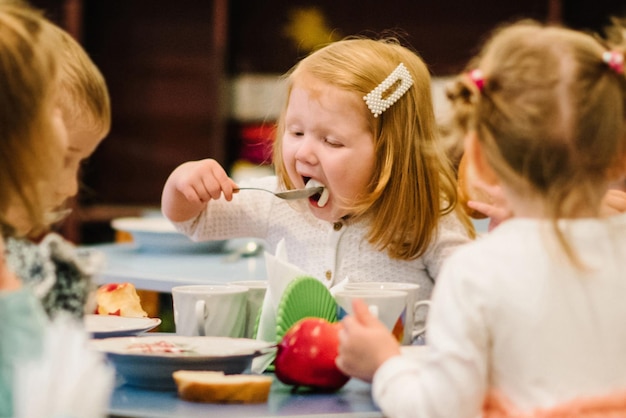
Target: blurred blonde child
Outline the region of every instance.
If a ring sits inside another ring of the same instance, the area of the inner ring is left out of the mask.
[[[61,219],[69,211],[64,208],[68,199],[76,195],[78,191],[78,175],[82,162],[92,154],[109,131],[111,123],[110,103],[107,86],[101,73],[78,42],[64,30],[45,20],[43,24],[50,33],[50,39],[59,55],[59,91],[57,95],[56,105],[60,110],[67,137],[67,143],[60,175],[52,187],[52,201],[48,209],[48,224]],[[49,233],[36,241],[16,237],[7,240],[7,262],[23,281],[32,287],[42,302],[47,313],[52,316],[61,310],[80,318],[87,311],[93,311],[93,283],[91,277],[102,262],[96,253],[82,250],[78,256],[73,246],[56,233]]]
[[[271,251],[284,238],[289,261],[330,287],[349,277],[352,281],[405,281],[420,284],[421,298],[428,298],[442,262],[456,247],[470,241],[474,231],[466,216],[456,209],[456,181],[438,140],[431,98],[429,70],[417,54],[392,39],[380,40],[354,38],[332,43],[303,59],[286,75],[287,99],[278,121],[273,154],[276,176],[242,182],[240,186],[254,186],[274,191],[301,188],[315,184],[323,187],[323,192],[296,203],[283,201],[266,192],[244,191],[235,194],[238,186],[215,160],[207,159],[184,163],[174,170],[165,184],[162,199],[162,212],[193,240],[223,239],[250,236],[265,239]]]
[[[60,111],[56,107],[58,91],[59,67],[52,40],[53,34],[40,15],[28,9],[0,4],[0,110],[0,165],[2,172],[0,176],[0,226],[2,230],[0,264],[0,366],[0,417],[12,416],[12,387],[13,365],[16,361],[38,355],[41,350],[41,340],[46,319],[41,306],[30,289],[23,287],[19,280],[6,264],[4,237],[33,230],[43,230],[47,225],[46,214],[53,200],[49,192],[60,177],[67,140]]]
[[[110,119],[108,97],[103,80],[96,77],[94,86],[85,82],[98,71],[70,53],[84,54],[69,36],[26,5],[0,3],[0,77],[4,80],[0,85],[0,165],[2,172],[0,179],[0,318],[0,417],[13,416],[13,376],[16,365],[41,354],[45,328],[48,324],[46,310],[52,315],[60,311],[67,311],[79,317],[83,314],[88,294],[92,290],[90,256],[76,254],[73,246],[55,234],[48,234],[39,245],[29,242],[28,237],[38,237],[47,232],[58,208],[77,188],[66,183],[76,184],[78,161],[90,154],[108,130]],[[103,100],[98,111],[94,111],[90,100]],[[76,109],[89,117],[78,121]]]
[[[433,296],[428,325],[428,348],[420,362],[399,354],[398,345],[378,320],[372,317],[362,303],[355,303],[355,316],[344,319],[337,365],[348,374],[373,382],[373,397],[387,417],[487,417],[626,416],[626,330],[622,322],[626,315],[626,214],[605,218],[599,216],[602,197],[610,181],[620,172],[626,151],[624,120],[626,105],[623,46],[609,48],[590,35],[566,29],[524,22],[498,30],[472,63],[470,72],[459,76],[451,95],[453,110],[459,123],[466,121],[465,153],[469,167],[487,184],[499,184],[514,216],[484,237],[456,251],[444,264]]]

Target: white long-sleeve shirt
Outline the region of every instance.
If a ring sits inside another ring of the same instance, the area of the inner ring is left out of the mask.
[[[351,281],[402,281],[420,284],[420,299],[428,299],[442,262],[455,248],[470,241],[466,231],[455,215],[445,216],[440,223],[437,234],[425,254],[415,260],[407,261],[391,259],[385,251],[378,250],[366,240],[369,224],[362,222],[357,223],[343,222],[332,223],[315,218],[302,202],[287,202],[262,191],[240,191],[230,203],[222,199],[210,202],[205,210],[193,219],[175,224],[178,229],[196,241],[242,237],[255,237],[265,239],[269,252],[273,252],[281,239],[285,239],[289,262],[331,287],[347,278]],[[271,190],[277,190],[277,177],[271,176],[239,183],[241,187],[248,186],[259,187]]]
[[[578,397],[600,396],[626,389],[626,214],[605,220],[586,219],[565,222],[575,250],[587,268],[586,272],[574,268],[564,261],[556,243],[548,238],[551,226],[547,222],[528,219],[511,219],[484,237],[459,249],[445,262],[434,291],[428,322],[427,340],[430,348],[420,363],[405,356],[394,357],[383,364],[373,378],[373,396],[387,417],[478,417],[487,391],[493,389],[504,395],[521,411],[550,407]]]

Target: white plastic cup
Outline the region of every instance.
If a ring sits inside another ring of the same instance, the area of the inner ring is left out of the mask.
[[[406,325],[406,307],[407,291],[391,290],[369,289],[344,289],[336,292],[334,296],[337,303],[337,318],[341,320],[344,316],[353,314],[352,305],[353,300],[360,299],[367,304],[371,313],[373,314],[392,332],[399,342],[403,342]]]
[[[246,308],[248,288],[242,286],[228,285],[190,285],[186,286],[179,286],[172,288],[175,327],[177,335],[190,336],[218,336],[239,338],[244,337],[246,321]]]
[[[413,340],[419,335],[426,331],[426,326],[417,324],[417,311],[423,307],[430,307],[430,301],[426,300],[418,300],[420,285],[406,282],[349,282],[344,285],[344,289],[349,290],[355,289],[384,290],[399,290],[407,292],[406,311],[406,324],[412,324],[410,333],[405,330],[402,345],[411,345]]]

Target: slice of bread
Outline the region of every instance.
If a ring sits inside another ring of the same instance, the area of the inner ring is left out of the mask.
[[[221,372],[180,370],[173,373],[173,377],[178,389],[179,398],[189,401],[215,403],[258,403],[267,402],[273,377],[260,375],[244,374],[226,375]]]

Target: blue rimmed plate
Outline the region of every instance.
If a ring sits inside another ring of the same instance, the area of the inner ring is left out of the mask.
[[[114,366],[117,372],[128,385],[160,390],[175,390],[176,386],[172,376],[173,372],[179,370],[196,370],[221,371],[227,374],[242,373],[250,368],[252,359],[258,356],[275,350],[275,344],[252,339],[221,337],[192,337],[168,335],[110,338],[90,341],[91,347],[96,350],[105,353]]]
[[[168,252],[221,252],[224,248],[226,240],[216,240],[195,242],[185,235],[179,232],[169,220],[161,216],[157,217],[148,216],[146,217],[133,217],[119,218],[115,219],[111,222],[111,226],[116,230],[128,232],[132,235],[133,241],[141,251]]]

